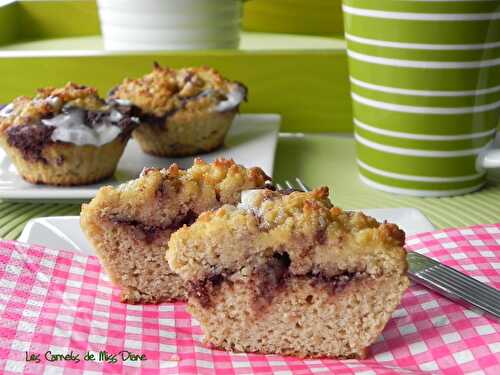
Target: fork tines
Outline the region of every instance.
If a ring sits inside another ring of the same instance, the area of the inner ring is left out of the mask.
[[[286,187],[285,189],[282,184],[277,183],[275,184],[278,190],[290,190],[307,192],[311,190],[301,179],[297,177],[295,180],[298,186],[298,188],[288,180],[285,180],[284,183]]]

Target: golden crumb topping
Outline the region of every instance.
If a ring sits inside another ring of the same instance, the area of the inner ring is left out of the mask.
[[[109,218],[119,219],[120,222],[131,221],[150,227],[158,227],[165,228],[177,221],[183,216],[195,216],[209,209],[216,208],[226,203],[237,203],[240,198],[241,191],[262,187],[270,178],[259,168],[246,168],[237,164],[233,160],[219,159],[211,163],[207,163],[200,159],[195,159],[193,166],[185,171],[174,163],[167,169],[148,168],[144,170],[140,177],[116,188],[110,187],[102,187],[86,209],[94,209],[101,210],[103,215]]]
[[[405,271],[404,233],[394,224],[380,223],[360,212],[347,212],[337,207],[333,207],[328,198],[328,189],[323,187],[310,192],[293,192],[289,194],[267,190],[256,190],[242,194],[241,203],[237,206],[226,205],[215,211],[203,213],[192,226],[182,228],[173,234],[169,242],[169,249],[167,256],[171,268],[186,280],[200,280],[217,273],[230,273],[247,267],[252,268],[277,254],[287,253],[291,261],[290,270],[292,274],[300,275],[320,273],[327,276],[334,276],[344,272],[365,272],[371,275]]]
[[[154,115],[159,117],[181,108],[189,110],[201,110],[209,108],[215,108],[220,104],[226,102],[234,107],[238,106],[240,102],[246,98],[246,88],[240,83],[228,80],[223,77],[214,69],[207,67],[196,67],[177,69],[162,67],[155,62],[153,72],[136,79],[126,79],[111,92],[110,99],[127,100],[141,109],[143,113]]]
[[[9,104],[0,110],[0,133],[10,127],[14,126],[35,124],[41,119],[51,117],[55,114],[60,113],[63,107],[70,106],[77,107],[88,110],[102,110],[106,109],[104,100],[98,96],[97,89],[69,82],[64,87],[58,88],[48,87],[37,90],[37,94],[32,98],[25,96],[21,96],[15,99]]]

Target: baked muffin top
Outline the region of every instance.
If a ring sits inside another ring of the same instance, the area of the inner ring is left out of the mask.
[[[237,164],[233,160],[219,159],[211,163],[207,163],[197,157],[192,167],[186,170],[181,169],[177,164],[173,164],[167,169],[148,168],[143,171],[140,177],[116,188],[109,186],[101,188],[95,198],[84,208],[100,210],[102,215],[117,223],[134,223],[142,227],[153,228],[174,228],[179,223],[191,217],[197,217],[201,212],[220,206],[225,203],[237,203],[240,199],[241,191],[263,187],[270,178],[259,168],[246,168]]]
[[[4,107],[0,111],[0,131],[12,126],[26,125],[38,122],[40,119],[49,118],[61,112],[63,107],[68,107],[72,106],[94,111],[109,109],[104,100],[99,97],[95,88],[88,87],[70,82],[61,88],[56,88],[50,87],[39,89],[33,98],[26,96],[20,96]]]
[[[0,137],[5,136],[8,144],[21,150],[26,159],[41,159],[41,150],[45,145],[58,142],[73,144],[80,146],[85,145],[99,146],[111,142],[119,136],[128,137],[132,131],[138,124],[138,120],[131,115],[131,106],[121,106],[115,103],[107,104],[103,99],[99,97],[96,89],[69,82],[64,87],[58,88],[49,87],[38,90],[36,95],[32,98],[25,96],[18,97],[0,110]]]
[[[237,273],[240,277],[250,274],[274,257],[286,253],[290,260],[289,272],[293,275],[313,275],[320,274],[325,277],[332,277],[347,272],[354,273],[359,272],[375,276],[388,273],[402,273],[406,271],[404,243],[405,234],[394,224],[380,223],[360,212],[347,212],[332,205],[328,198],[328,189],[323,187],[310,192],[293,192],[289,194],[265,189],[243,192],[241,203],[237,206],[225,205],[216,211],[203,213],[193,225],[179,229],[170,239],[167,254],[170,267],[186,281],[197,282],[220,274],[229,275]]]
[[[110,92],[110,99],[129,102],[137,107],[145,114],[162,117],[181,109],[196,111],[210,110],[221,112],[237,109],[241,102],[246,99],[247,91],[246,87],[238,82],[228,80],[223,77],[214,69],[207,67],[196,67],[177,69],[162,67],[155,62],[153,72],[136,79],[127,78]]]

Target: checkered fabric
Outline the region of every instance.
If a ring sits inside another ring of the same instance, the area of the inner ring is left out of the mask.
[[[119,302],[118,291],[112,287],[95,257],[80,256],[68,251],[59,251],[12,242],[0,242],[0,374],[71,374],[136,373],[141,374],[202,373],[239,374],[254,373],[299,374],[325,373],[374,375],[379,374],[500,374],[500,325],[475,312],[466,309],[419,286],[412,286],[404,296],[402,304],[394,313],[383,333],[372,347],[370,359],[361,361],[308,360],[268,355],[236,354],[210,349],[201,344],[201,329],[186,311],[184,304],[140,305],[126,305]],[[500,224],[457,229],[449,229],[413,236],[406,241],[408,249],[424,253],[500,289]],[[73,354],[64,360],[56,355]]]

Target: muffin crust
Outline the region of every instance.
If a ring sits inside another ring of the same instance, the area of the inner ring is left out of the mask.
[[[153,71],[140,78],[134,79],[127,78],[110,93],[110,99],[127,100],[134,104],[145,115],[150,115],[149,119],[156,118],[161,125],[163,119],[171,117],[181,109],[194,112],[203,111],[213,108],[233,90],[239,87],[244,93],[245,100],[247,88],[241,83],[225,79],[215,69],[207,67],[201,67],[183,68],[178,70],[167,67],[162,67],[155,62]]]

